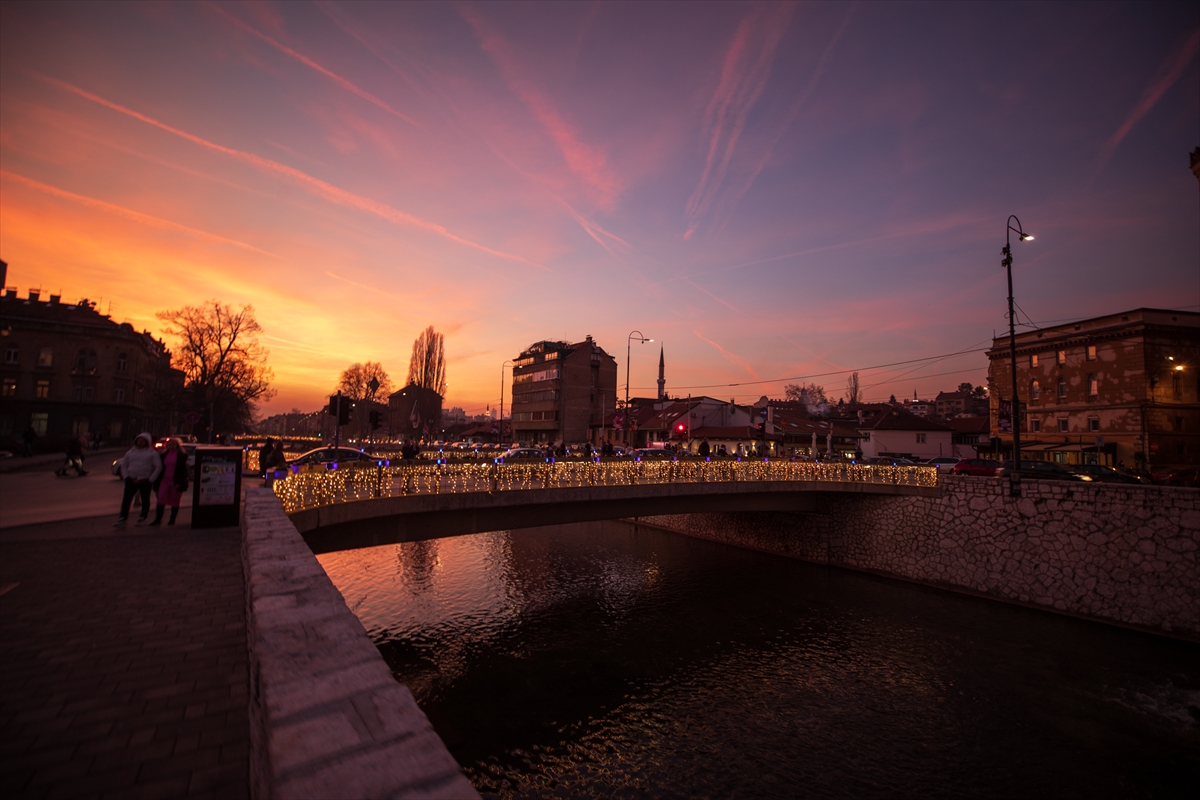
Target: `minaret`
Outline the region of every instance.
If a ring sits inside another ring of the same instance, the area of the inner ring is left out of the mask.
[[[658,371],[658,378],[657,382],[658,388],[658,400],[666,400],[665,383],[665,364],[663,350],[663,346],[660,344],[660,359]]]

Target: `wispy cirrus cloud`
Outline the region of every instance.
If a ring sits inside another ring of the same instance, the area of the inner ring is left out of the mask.
[[[705,162],[700,177],[687,202],[685,209],[687,228],[684,239],[692,236],[717,199],[750,113],[767,87],[776,49],[790,21],[794,8],[791,4],[784,4],[743,19],[723,57],[720,78],[704,114],[704,133],[708,140]]]
[[[459,8],[460,15],[471,25],[483,49],[499,67],[506,85],[528,108],[562,155],[568,167],[590,190],[598,204],[610,208],[619,193],[619,183],[609,164],[603,150],[583,142],[577,130],[565,120],[547,94],[529,78],[511,44],[490,26],[477,10],[464,6]]]
[[[341,87],[402,120],[414,126],[418,126],[416,120],[393,107],[383,100],[323,66],[310,58],[285,45],[217,6],[211,4],[207,6],[240,29],[249,33],[299,62],[332,80]]]
[[[1095,172],[1098,174],[1107,164],[1122,141],[1137,124],[1158,102],[1170,87],[1178,81],[1187,66],[1200,50],[1200,28],[1193,32],[1179,49],[1164,60],[1156,74],[1144,91],[1141,97],[1121,126],[1109,137],[1102,148]]]
[[[505,260],[518,262],[549,271],[554,271],[518,255],[494,249],[453,233],[441,225],[421,219],[380,202],[349,192],[296,169],[252,153],[220,145],[172,126],[94,94],[74,85],[43,75],[36,75],[42,80],[61,89],[214,151],[219,152],[256,167],[288,178],[304,187],[317,196],[343,206],[371,213],[391,222],[421,229],[455,242]]]
[[[278,259],[277,255],[243,242],[140,212],[95,198],[71,192],[10,171],[0,169],[0,176],[20,183],[43,193],[117,215],[138,223],[157,228],[177,231],[222,244],[230,245]]]
[[[706,337],[697,330],[692,331],[696,337],[708,344],[716,350],[730,362],[737,365],[743,369],[756,380],[760,380],[760,376],[749,362],[724,348],[720,344]]]

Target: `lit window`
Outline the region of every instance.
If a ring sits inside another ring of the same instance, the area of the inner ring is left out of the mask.
[[[1095,345],[1088,345],[1086,349],[1086,357],[1088,361],[1092,361],[1096,360],[1097,354],[1096,356],[1097,349]]]
[[[48,412],[40,412],[31,414],[31,426],[35,434],[45,437],[48,425]]]
[[[1067,385],[1064,378],[1060,377],[1057,383],[1057,396],[1061,399],[1065,399],[1067,395]]]
[[[15,378],[4,378],[2,385],[2,389],[0,389],[0,394],[4,397],[14,397],[16,394],[16,388],[17,384]]]
[[[1040,398],[1040,382],[1035,380],[1031,382],[1030,393],[1032,402],[1038,402]]]
[[[1057,353],[1057,363],[1060,365],[1064,365],[1066,362],[1066,350],[1058,350]]]
[[[1030,422],[1030,432],[1035,433],[1040,432],[1041,424],[1041,419],[1031,419]]]
[[[1035,354],[1030,356],[1030,367],[1034,368],[1038,367],[1039,363],[1039,356]]]
[[[49,367],[53,366],[53,349],[48,347],[40,349],[38,360],[38,367]]]
[[[1100,420],[1096,417],[1089,417],[1088,422],[1088,430],[1091,432],[1098,432],[1100,429]]]
[[[1098,380],[1094,373],[1089,373],[1087,378],[1088,382],[1088,393],[1089,397],[1094,398],[1098,396]]]
[[[1057,420],[1058,424],[1058,432],[1065,433],[1069,432],[1069,420],[1066,418],[1061,418]]]
[[[35,397],[39,399],[45,399],[49,398],[50,390],[50,380],[37,380],[35,387]]]
[[[10,345],[5,349],[4,362],[5,364],[14,365],[19,364],[19,348],[15,345]]]

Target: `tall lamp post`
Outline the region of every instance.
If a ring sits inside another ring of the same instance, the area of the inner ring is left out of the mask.
[[[1006,244],[1002,251],[1003,256],[1002,265],[1007,269],[1008,291],[1008,313],[1010,325],[1010,352],[1012,387],[1011,411],[1010,422],[1013,434],[1013,469],[1010,475],[1010,494],[1015,497],[1020,495],[1020,422],[1017,360],[1015,338],[1015,319],[1012,274],[1011,232],[1018,233],[1019,241],[1029,241],[1035,239],[1032,235],[1025,233],[1018,218],[1011,214],[1006,223]],[[1016,228],[1012,227],[1015,220]]]
[[[506,366],[510,367],[514,364],[511,360],[507,360],[502,363],[501,370],[501,391],[499,416],[498,437],[498,444],[503,444],[503,418],[504,396],[504,369]]]
[[[636,338],[640,344],[650,343],[654,340],[646,337],[639,331],[634,330],[627,338],[627,376],[625,396],[625,421],[624,426],[625,441],[626,445],[630,444],[629,437],[629,404],[631,343]]]

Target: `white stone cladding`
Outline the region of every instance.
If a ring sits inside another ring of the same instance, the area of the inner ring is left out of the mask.
[[[1097,619],[1200,638],[1200,489],[1026,480],[1021,500],[1010,498],[1006,480],[950,476],[941,478],[942,496],[820,495],[815,513],[775,512],[715,513],[641,517],[638,521],[694,536],[830,565],[869,571]]]

